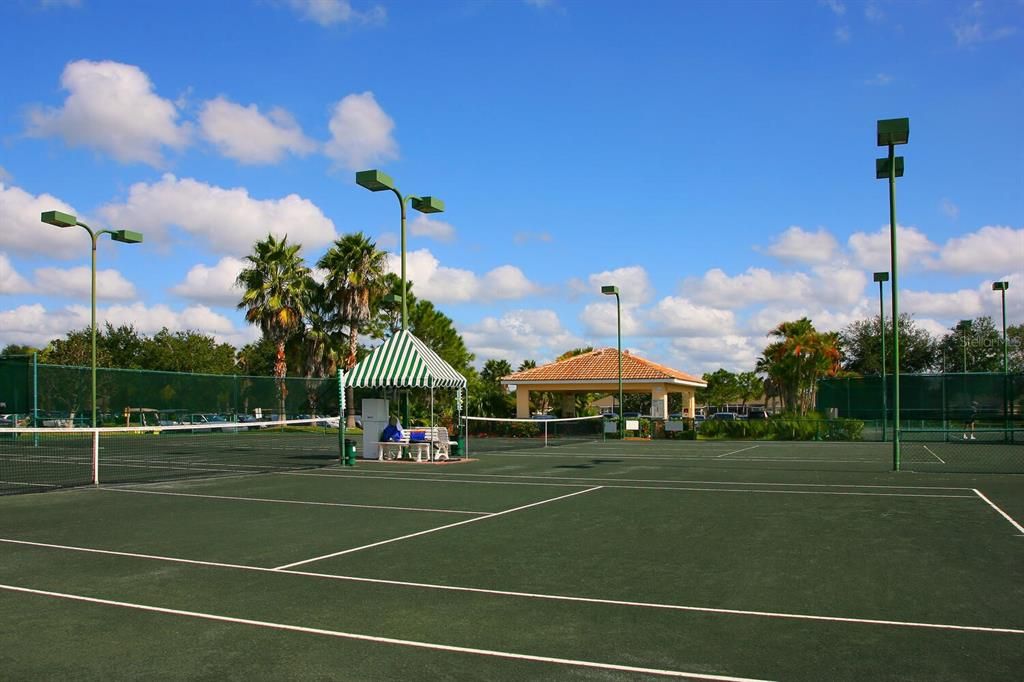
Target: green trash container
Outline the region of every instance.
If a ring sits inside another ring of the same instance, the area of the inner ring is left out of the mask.
[[[343,454],[343,464],[346,466],[354,466],[356,459],[356,441],[346,439],[344,443]]]
[[[451,458],[458,458],[460,455],[460,445],[458,441],[450,441],[449,443],[450,453]]]

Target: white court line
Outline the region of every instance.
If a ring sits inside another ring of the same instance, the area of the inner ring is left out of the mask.
[[[13,481],[0,480],[0,484],[5,485],[19,486],[40,487],[48,487],[46,488],[59,487],[55,484],[45,484],[25,482]]]
[[[106,492],[118,492],[198,498],[225,500],[316,506],[339,507],[385,510],[429,512],[470,515],[486,515],[492,512],[407,507],[342,503],[291,500],[264,498],[171,492],[123,488],[108,487],[100,489]]]
[[[0,589],[29,594],[157,613],[309,634],[442,651],[581,667],[656,675],[681,678],[725,682],[767,682],[751,678],[746,678],[650,668],[516,653],[376,636],[224,616],[207,613],[175,609],[68,594],[0,584]]]
[[[352,553],[435,532],[484,520],[565,499],[578,495],[600,490],[601,485],[572,493],[506,510],[467,520],[390,539],[313,558],[277,567],[273,570],[283,570],[310,563]]]
[[[895,491],[975,491],[972,487],[942,485],[885,485],[865,483],[797,483],[749,482],[734,480],[711,480],[648,478],[607,478],[579,476],[541,476],[528,474],[468,473],[447,474],[434,471],[425,471],[421,473],[403,472],[413,477],[401,479],[397,476],[374,476],[352,472],[343,472],[339,474],[282,471],[278,476],[338,476],[342,478],[394,478],[398,480],[446,480],[446,476],[472,476],[484,478],[531,478],[545,480],[568,480],[637,483],[658,483],[664,485],[671,483],[682,483],[714,485],[763,485],[797,487],[863,487],[891,489]],[[566,483],[536,483],[540,485],[553,485]],[[487,481],[501,484],[507,481]],[[459,481],[467,483],[474,481]]]
[[[937,459],[940,463],[946,464],[946,462],[929,448],[928,445],[924,445],[924,449]]]
[[[602,605],[725,615],[858,624],[1006,634],[1024,635],[1024,629],[876,619],[734,609],[620,600],[478,588],[321,573],[305,571],[277,569],[116,551],[1,538],[2,543],[169,562],[208,567],[242,570],[280,575],[292,575],[312,578],[456,592]]]
[[[389,475],[350,474],[344,471],[338,474],[286,471],[288,472],[272,472],[278,475],[352,479],[389,480],[425,482],[435,482],[473,484],[485,484],[523,486],[566,487],[577,488],[581,487],[582,483],[534,482],[512,481],[495,481],[463,480],[451,478],[428,478],[418,475],[407,476]]]
[[[719,455],[716,455],[716,458],[724,457],[731,454],[735,454],[749,450],[759,447],[758,445],[755,445],[737,450],[729,451]]]
[[[977,489],[972,489],[977,495],[1007,520],[1024,536],[1024,528],[1005,512],[996,505]]]

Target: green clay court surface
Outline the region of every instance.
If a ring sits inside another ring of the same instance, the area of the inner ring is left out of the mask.
[[[161,483],[135,483],[0,497],[0,665],[5,679],[289,679],[630,680],[675,678],[721,680],[1019,680],[1024,658],[1024,476],[953,473],[937,461],[969,449],[932,443],[934,471],[886,472],[889,445],[731,442],[607,442],[479,455],[477,461],[443,465],[385,462]]]

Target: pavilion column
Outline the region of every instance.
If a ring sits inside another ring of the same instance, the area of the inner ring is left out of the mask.
[[[668,414],[668,395],[663,385],[659,384],[654,384],[651,395],[652,399],[651,416],[655,418],[667,418]]]
[[[695,392],[691,389],[686,395],[687,398],[688,396],[689,415],[692,419],[696,415],[696,411]]]
[[[576,400],[576,393],[561,393],[561,409],[562,417],[572,417],[576,416],[575,412]]]
[[[530,416],[529,387],[524,385],[517,385],[516,390],[516,418],[529,418]]]

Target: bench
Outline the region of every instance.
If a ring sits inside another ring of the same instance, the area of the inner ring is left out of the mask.
[[[449,459],[451,443],[446,427],[414,427],[404,431],[400,441],[378,442],[378,460],[385,460],[403,459],[403,451],[409,451],[409,458],[418,462],[425,461],[443,461]],[[413,437],[412,433],[424,434],[420,437]]]

